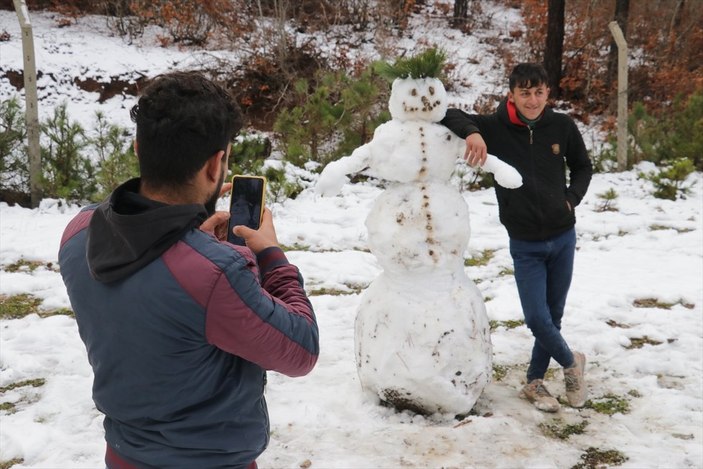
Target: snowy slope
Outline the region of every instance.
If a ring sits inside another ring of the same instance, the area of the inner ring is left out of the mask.
[[[629,458],[621,467],[640,468],[703,468],[703,174],[692,174],[693,194],[677,203],[652,198],[650,184],[637,178],[637,170],[621,174],[595,174],[589,193],[577,210],[578,249],[573,284],[563,325],[567,341],[588,355],[587,378],[592,398],[611,395],[629,403],[630,412],[607,415],[590,408],[575,410],[564,406],[558,415],[542,414],[517,397],[531,347],[530,333],[523,324],[511,329],[509,322],[522,318],[511,269],[507,235],[498,220],[496,200],[491,190],[463,194],[469,206],[472,233],[467,257],[478,257],[487,250],[495,251],[488,264],[465,269],[483,294],[489,319],[498,323],[492,335],[496,371],[506,373],[487,387],[470,418],[460,422],[449,414],[425,418],[380,407],[362,396],[354,364],[353,325],[359,298],[358,289],[366,286],[381,272],[374,257],[366,251],[365,217],[380,189],[367,184],[345,185],[339,197],[321,198],[308,189],[297,198],[272,207],[281,244],[298,247],[287,255],[301,269],[321,326],[321,357],[312,374],[295,380],[270,372],[267,394],[272,430],[270,446],[258,461],[261,468],[540,467],[574,467],[589,447],[617,450]],[[104,443],[100,416],[90,399],[91,371],[73,319],[65,316],[41,317],[34,315],[0,322],[0,388],[23,380],[43,378],[44,386],[25,386],[0,392],[0,403],[14,403],[14,411],[0,410],[0,462],[20,458],[25,461],[12,467],[55,468],[103,468]],[[0,204],[0,296],[29,293],[42,299],[45,310],[70,306],[56,266],[61,231],[79,208],[47,200],[36,211]],[[77,26],[56,30],[49,15],[34,15],[40,69],[57,77],[151,74],[192,63],[198,52],[168,50],[147,44],[131,46],[103,34],[102,19],[82,19]],[[500,93],[503,70],[478,35],[505,34],[519,22],[514,9],[494,12],[494,29],[468,38],[430,22],[402,41],[411,49],[413,41],[429,37],[444,41],[472,86],[456,86],[455,103],[471,103],[484,93]],[[76,91],[68,79],[44,83],[42,113],[66,99],[72,116],[90,123],[98,95]],[[11,33],[10,42],[0,42],[0,67],[20,68],[21,55],[14,13],[0,11],[0,29]],[[587,423],[584,432],[563,440],[546,435],[539,424],[578,424]],[[133,97],[114,98],[100,106],[126,127]],[[600,212],[601,194],[611,188],[618,192],[617,211]],[[9,266],[21,259],[44,263],[39,269],[7,272]],[[564,392],[561,372],[556,369],[546,384],[556,395]],[[672,304],[671,308],[634,306],[645,298]],[[17,92],[0,79],[1,100]],[[645,338],[642,348],[632,347]]]

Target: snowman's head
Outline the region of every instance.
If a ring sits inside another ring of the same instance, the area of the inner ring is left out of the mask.
[[[392,117],[400,121],[415,120],[420,120],[432,122],[438,122],[445,117],[447,106],[447,96],[443,83],[437,78],[398,78],[393,81],[389,103],[389,109]]]

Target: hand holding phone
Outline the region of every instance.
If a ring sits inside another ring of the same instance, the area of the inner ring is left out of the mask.
[[[259,229],[255,230],[243,225],[239,225],[235,229],[236,234],[240,237],[244,238],[247,246],[256,254],[270,247],[279,246],[271,212],[268,208],[265,208]]]
[[[265,205],[265,189],[266,181],[264,177],[258,176],[251,176],[235,175],[232,179],[232,187],[230,205],[230,218],[228,226],[228,235],[227,240],[231,243],[239,245],[246,245],[246,241],[243,237],[235,235],[232,229],[236,226],[245,226],[253,230],[257,230],[260,228]]]

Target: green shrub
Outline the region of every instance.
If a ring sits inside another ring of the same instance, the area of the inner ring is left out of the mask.
[[[41,151],[43,174],[44,196],[89,201],[102,199],[121,183],[138,174],[138,161],[132,147],[131,135],[127,130],[109,123],[102,112],[96,112],[96,126],[90,133],[69,118],[65,103],[56,107],[52,116],[42,123],[41,130],[44,144]],[[27,150],[23,142],[26,137],[23,120],[16,100],[9,100],[0,107],[0,124],[2,128],[0,135],[0,153],[2,157],[2,182],[0,189],[28,192]],[[88,155],[94,157],[95,163],[91,161]]]
[[[29,192],[29,173],[25,146],[26,132],[24,114],[17,98],[15,97],[0,102],[0,191]]]
[[[680,197],[684,197],[689,193],[693,183],[686,185],[686,180],[689,175],[695,171],[694,164],[692,160],[683,157],[675,160],[658,169],[658,172],[639,173],[639,177],[652,182],[655,188],[653,194],[657,198],[675,200]]]
[[[703,170],[703,90],[692,95],[686,100],[680,97],[674,101],[673,111],[665,121],[664,138],[659,149],[662,160],[685,159],[690,160],[696,170]]]
[[[233,175],[262,175],[264,161],[270,156],[271,150],[271,144],[269,139],[263,136],[254,134],[251,135],[243,134],[233,143],[231,153],[229,159],[230,169]]]
[[[342,155],[350,154],[354,149],[370,140],[376,127],[389,119],[389,112],[382,110],[383,98],[388,91],[388,86],[369,68],[355,79],[342,72],[322,72],[315,77],[314,84],[305,79],[297,80],[293,90],[295,106],[281,111],[273,128],[279,134],[285,160],[299,167],[310,161],[318,162],[324,165]]]
[[[595,210],[599,212],[612,211],[618,211],[615,201],[619,196],[617,192],[613,188],[609,188],[606,192],[601,193],[596,196],[601,200],[601,204]]]
[[[268,166],[264,171],[264,175],[267,179],[267,191],[270,197],[273,202],[280,202],[287,199],[294,199],[302,192],[304,188],[300,180],[290,180],[284,167],[280,167]]]
[[[303,186],[298,182],[289,180],[284,164],[280,166],[270,165],[266,166],[265,162],[271,153],[271,143],[268,138],[260,135],[241,135],[233,145],[230,157],[230,169],[233,175],[239,174],[264,176],[267,180],[267,200],[274,202],[279,202],[289,198],[294,198],[303,190]]]
[[[90,198],[94,200],[100,200],[106,197],[120,184],[127,180],[137,176],[139,172],[138,160],[134,151],[130,133],[125,129],[113,124],[108,123],[103,113],[99,111],[96,114],[96,127],[94,131],[94,136],[89,139],[89,143],[94,150],[97,159],[96,180],[98,187],[98,192]]]
[[[601,146],[599,150],[589,152],[589,156],[591,160],[594,173],[604,173],[616,170],[617,166],[617,142],[615,136],[609,136],[605,145]],[[628,158],[632,160],[631,154]]]
[[[369,68],[362,73],[359,78],[350,82],[342,92],[342,102],[345,107],[345,124],[342,138],[333,153],[335,159],[339,157],[351,154],[353,150],[367,142],[373,137],[374,129],[391,118],[390,113],[385,107],[387,88],[383,82]]]
[[[79,123],[71,121],[66,110],[66,104],[64,103],[55,108],[53,116],[41,124],[42,131],[48,140],[48,146],[41,147],[42,166],[44,170],[43,179],[44,195],[48,197],[78,200],[91,200],[96,188],[94,167],[83,153],[89,143],[83,128]]]
[[[658,142],[661,142],[663,138],[661,127],[662,123],[652,115],[648,114],[644,104],[640,102],[634,103],[628,119],[628,133],[631,140],[631,145],[628,149],[628,162],[634,164],[644,161],[654,162],[656,164],[660,162],[661,158],[657,151]],[[617,153],[617,145],[613,145],[613,151]]]
[[[299,104],[290,109],[283,110],[278,117],[273,129],[280,134],[283,144],[284,158],[300,168],[309,160],[326,163],[331,159],[330,152],[325,149],[325,143],[331,139],[337,130],[342,124],[341,119],[344,113],[344,108],[339,102],[339,96],[337,87],[340,82],[346,81],[345,75],[338,72],[322,75],[317,87],[311,90],[311,86],[308,80],[300,79],[295,83],[293,91]]]
[[[676,98],[666,115],[658,117],[649,114],[643,104],[638,102],[633,105],[628,124],[629,133],[632,140],[631,155],[631,162],[649,161],[659,164],[669,161],[684,159],[690,160],[694,169],[703,170],[703,91],[699,91],[685,99],[680,96]]]

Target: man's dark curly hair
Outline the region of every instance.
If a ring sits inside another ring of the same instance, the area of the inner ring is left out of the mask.
[[[137,103],[129,113],[136,124],[140,173],[144,182],[155,188],[174,188],[188,182],[203,166],[208,159],[220,150],[226,150],[228,144],[238,133],[243,125],[241,112],[234,98],[224,88],[197,72],[173,72],[155,77],[144,88]]]
[[[542,85],[549,85],[549,80],[548,75],[545,69],[541,64],[535,63],[520,63],[514,67],[509,78],[509,90],[514,91],[516,87],[525,88],[530,88]]]

